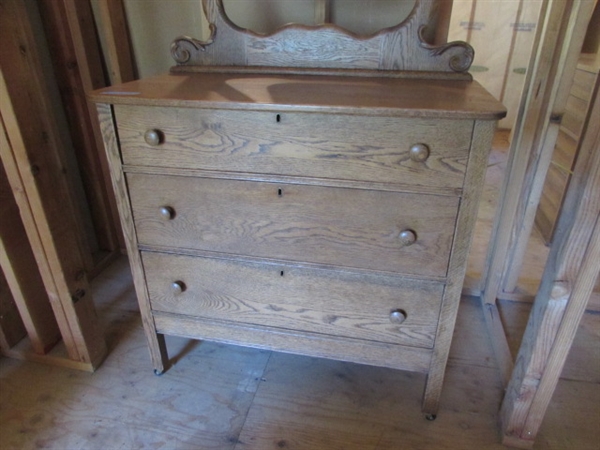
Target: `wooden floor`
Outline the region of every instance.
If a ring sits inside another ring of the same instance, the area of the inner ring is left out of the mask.
[[[355,450],[430,449],[503,449],[498,442],[496,419],[503,392],[477,297],[464,297],[460,309],[438,419],[430,423],[419,413],[424,376],[394,370],[175,338],[166,339],[174,366],[160,378],[153,375],[126,258],[122,259],[101,274],[92,284],[99,314],[106,328],[110,353],[96,374],[92,374],[0,357],[0,450],[48,448],[60,450],[81,449],[245,449]],[[534,449],[600,450],[600,313],[587,311]],[[499,304],[512,348],[516,353],[531,304],[503,301]],[[492,186],[487,186],[485,203],[497,190]]]

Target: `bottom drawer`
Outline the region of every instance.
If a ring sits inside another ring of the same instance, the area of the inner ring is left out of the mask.
[[[281,330],[291,330],[427,348],[433,348],[444,284],[435,282],[404,280],[399,277],[348,273],[283,265],[255,263],[148,252],[142,252],[152,310],[208,319],[213,319],[272,327]]]

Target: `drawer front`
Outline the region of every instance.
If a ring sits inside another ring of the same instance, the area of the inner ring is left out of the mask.
[[[405,281],[391,276],[367,276],[324,270],[311,270],[282,265],[272,265],[146,252],[141,252],[153,310],[196,317],[267,326],[282,329],[301,331],[428,348],[432,348],[438,320],[443,287],[442,283]]]
[[[472,129],[472,121],[407,119],[316,114],[205,110],[117,105],[115,109],[124,163],[130,165],[213,170],[335,179],[393,183],[431,188],[462,188]],[[413,144],[425,144],[429,149],[418,148],[411,153]],[[146,143],[146,132],[150,130],[158,130],[156,135],[150,134]]]
[[[140,245],[193,249],[286,260],[405,273],[423,276],[445,277],[459,199],[452,197],[313,186],[129,173],[127,179],[129,185],[136,231]]]

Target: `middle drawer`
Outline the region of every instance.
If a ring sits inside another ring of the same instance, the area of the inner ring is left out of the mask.
[[[201,250],[265,258],[402,273],[425,277],[445,277],[459,200],[454,197],[328,187],[175,176],[127,173],[136,231],[140,245]]]

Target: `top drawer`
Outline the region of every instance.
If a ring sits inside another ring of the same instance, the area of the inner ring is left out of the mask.
[[[327,114],[285,113],[250,111],[233,111],[115,105],[115,111],[124,163],[130,165],[196,169],[310,177],[400,184],[426,188],[462,188],[472,129],[472,120],[435,120],[353,116]],[[411,151],[416,144],[423,144]]]

